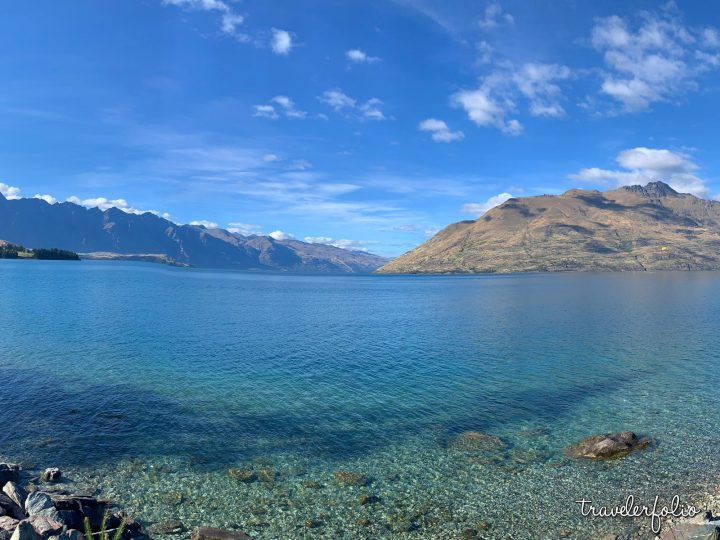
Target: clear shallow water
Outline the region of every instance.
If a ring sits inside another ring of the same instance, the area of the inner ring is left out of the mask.
[[[71,483],[102,490],[147,523],[178,517],[189,528],[199,525],[238,527],[258,538],[459,538],[460,532],[484,522],[491,526],[481,534],[491,538],[555,538],[569,530],[578,538],[597,538],[600,530],[619,533],[633,525],[622,521],[581,518],[574,500],[584,497],[602,504],[620,504],[630,492],[640,499],[689,494],[717,481],[720,465],[715,422],[720,399],[714,376],[719,364],[720,275],[715,273],[575,274],[470,277],[322,276],[262,275],[166,268],[158,265],[109,262],[0,261],[0,363],[4,406],[0,412],[0,456],[29,464],[63,466]],[[657,437],[658,448],[611,464],[580,464],[562,459],[562,447],[587,435],[625,429]],[[480,430],[500,437],[509,445],[497,459],[448,447],[448,441],[463,430]],[[271,471],[275,481],[243,484],[227,476],[228,467]],[[366,474],[373,482],[365,487],[341,487],[332,478],[338,469]],[[382,502],[360,506],[358,495],[375,494]],[[530,429],[543,429],[543,434],[527,437]]]

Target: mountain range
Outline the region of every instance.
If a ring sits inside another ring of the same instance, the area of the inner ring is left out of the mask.
[[[677,192],[664,182],[656,181],[643,186],[636,185],[605,191],[572,189],[560,195],[548,195],[510,199],[485,213],[476,220],[458,222],[448,226],[423,244],[383,266],[378,273],[493,273],[566,271],[720,270],[720,203]]]
[[[151,213],[133,214],[114,208],[103,210],[85,207],[69,202],[51,204],[36,198],[7,199],[0,194],[0,239],[30,248],[51,247],[78,252],[85,258],[148,260],[195,267],[323,273],[370,273],[388,261],[384,257],[361,251],[351,251],[328,245],[309,243],[293,240],[277,240],[269,236],[236,234],[223,229],[210,229],[200,225],[179,225]]]

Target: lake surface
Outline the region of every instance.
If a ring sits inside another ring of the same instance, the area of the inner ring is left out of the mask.
[[[256,538],[457,538],[470,527],[488,538],[556,538],[571,531],[576,538],[597,538],[600,531],[620,533],[634,526],[628,521],[581,518],[576,500],[584,497],[600,504],[621,504],[629,493],[646,502],[657,495],[685,497],[718,479],[720,464],[716,422],[720,401],[716,378],[720,345],[720,273],[568,274],[492,276],[295,276],[178,269],[143,263],[0,261],[0,366],[3,406],[0,410],[0,457],[29,465],[63,467],[71,484],[99,489],[147,524],[177,517],[189,528],[206,525],[241,528]],[[611,463],[578,463],[563,458],[562,447],[588,435],[628,429],[657,438],[656,448]],[[499,436],[507,446],[493,456],[453,448],[452,438],[469,429]],[[369,486],[342,486],[332,477],[337,470],[364,474]],[[247,485],[228,476],[228,468],[251,469],[260,477]],[[359,504],[359,495],[379,496],[377,504]]]

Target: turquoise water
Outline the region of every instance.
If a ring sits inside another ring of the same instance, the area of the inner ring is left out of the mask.
[[[488,538],[556,538],[565,533],[582,539],[631,530],[630,521],[581,518],[575,500],[583,497],[605,504],[620,504],[630,492],[640,499],[678,494],[685,497],[718,479],[719,468],[716,420],[720,397],[715,379],[720,341],[720,273],[572,274],[462,277],[340,276],[293,276],[176,269],[143,263],[0,261],[0,368],[4,406],[0,410],[0,456],[32,466],[61,466],[70,483],[109,495],[147,524],[178,517],[189,529],[202,524],[240,528],[258,538],[459,538],[462,531],[472,527]],[[584,464],[563,459],[562,447],[587,435],[626,429],[657,438],[656,448],[614,463]],[[507,448],[493,456],[457,450],[448,442],[465,430],[480,430],[502,438]],[[339,469],[367,475],[369,486],[342,486],[332,478]],[[227,475],[229,467],[265,471],[262,481],[244,484]],[[356,499],[363,493],[380,497],[379,503],[362,505]]]

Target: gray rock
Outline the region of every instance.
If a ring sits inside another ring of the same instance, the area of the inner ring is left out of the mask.
[[[84,540],[84,535],[78,530],[72,529],[70,529],[65,532],[66,537],[67,536],[68,540]]]
[[[6,515],[16,519],[21,520],[26,517],[24,512],[22,508],[17,505],[13,500],[4,493],[0,493],[0,506],[3,510],[4,515]]]
[[[11,533],[15,530],[20,520],[14,519],[8,516],[0,516],[0,529],[8,531]]]
[[[5,484],[3,488],[3,492],[16,504],[21,508],[25,507],[24,506],[25,500],[27,497],[27,492],[15,482],[10,481]]]
[[[44,470],[41,476],[42,481],[51,483],[59,481],[62,475],[62,471],[58,468],[48,468]]]
[[[720,540],[720,530],[715,523],[678,523],[669,528],[663,530],[660,535],[660,540]]]
[[[567,457],[574,458],[580,458],[596,460],[602,460],[622,458],[635,451],[645,448],[651,444],[652,440],[648,437],[639,438],[636,434],[630,431],[604,434],[591,436],[565,448],[564,452]]]
[[[25,511],[31,516],[41,511],[52,507],[53,505],[51,497],[46,493],[39,491],[37,491],[29,494],[25,502]]]
[[[170,535],[179,534],[185,531],[185,528],[182,522],[178,520],[170,520],[154,524],[149,528],[149,532],[153,534],[162,535]]]
[[[191,536],[191,540],[254,540],[250,536],[241,531],[230,531],[221,529],[205,527],[201,527],[195,530],[194,530]]]
[[[41,538],[37,533],[30,522],[26,520],[19,523],[13,533],[11,540],[40,540]]]
[[[0,529],[0,540],[11,540],[12,535],[9,531],[2,529]]]
[[[63,525],[57,521],[49,517],[41,515],[33,515],[27,520],[39,535],[44,538],[60,534],[64,529]]]
[[[0,485],[4,486],[5,483],[10,481],[17,482],[19,479],[19,468],[17,465],[5,463],[0,463]]]

